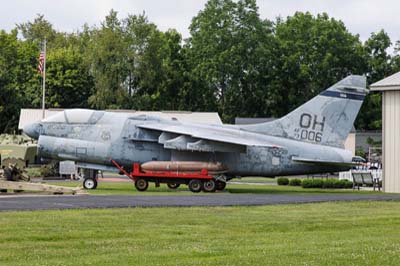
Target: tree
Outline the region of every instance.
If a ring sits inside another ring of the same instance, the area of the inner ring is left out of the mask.
[[[131,97],[130,102],[131,108],[152,110],[161,108],[160,103],[160,93],[159,88],[163,78],[163,46],[164,42],[162,33],[157,28],[155,24],[149,22],[144,13],[140,15],[130,15],[124,22],[124,39],[127,49],[127,63],[128,72],[126,78],[127,91]]]
[[[40,14],[37,14],[37,15],[33,22],[29,22],[18,24],[17,25],[17,29],[21,31],[22,35],[27,41],[36,42],[40,43],[41,42],[45,39],[46,39],[51,43],[53,42],[56,37],[57,33],[56,32],[53,28],[51,23],[44,18],[44,15]]]
[[[47,75],[47,100],[46,105],[50,107],[75,108],[79,107],[84,108],[88,106],[88,99],[92,92],[94,86],[92,77],[89,72],[89,67],[84,63],[83,56],[78,49],[71,47],[67,48],[60,48],[49,51],[47,59],[48,59],[46,77]]]
[[[47,106],[68,108],[77,107],[88,107],[100,109],[123,108],[146,110],[171,110],[218,111],[225,122],[232,122],[235,116],[260,117],[270,116],[277,117],[284,115],[342,78],[350,74],[366,74],[369,84],[400,70],[400,41],[396,45],[393,57],[388,52],[391,42],[388,36],[383,30],[372,34],[364,44],[360,43],[359,37],[348,32],[343,22],[330,17],[325,13],[314,16],[309,13],[298,12],[284,19],[278,18],[274,22],[260,19],[256,0],[209,0],[204,8],[194,17],[190,26],[191,37],[184,41],[177,30],[160,31],[155,24],[150,22],[145,14],[131,15],[119,20],[117,12],[111,10],[99,27],[90,27],[85,24],[79,32],[67,33],[54,30],[52,24],[39,14],[33,21],[20,24],[10,33],[0,31],[0,130],[11,132],[16,128],[20,107],[41,107],[41,76],[36,72],[41,41],[46,38],[48,42],[47,65]],[[377,129],[381,126],[380,103],[380,93],[370,93],[365,102],[356,122],[357,129]]]
[[[125,45],[123,39],[121,24],[117,16],[117,12],[112,9],[102,24],[101,29],[93,30],[90,48],[91,67],[93,78],[94,76],[95,89],[94,93],[89,98],[89,104],[93,107],[98,109],[117,108],[123,108],[126,100],[126,91],[123,90],[123,84],[127,71],[126,62]]]
[[[2,30],[0,32],[0,104],[0,132],[10,132],[19,112],[18,108],[18,104],[19,98],[17,92],[14,87],[16,80],[16,69],[15,67],[18,56],[17,53],[17,32],[18,31],[14,30],[9,34]]]
[[[191,36],[187,44],[189,48],[188,59],[192,67],[192,74],[201,90],[202,97],[197,99],[204,105],[205,110],[215,110],[217,106],[224,121],[232,121],[236,115],[255,115],[252,111],[248,112],[252,105],[262,107],[263,98],[262,93],[266,86],[261,81],[260,76],[268,76],[268,73],[261,73],[261,64],[270,61],[268,45],[272,40],[271,29],[271,23],[262,21],[259,17],[256,1],[250,0],[232,1],[228,0],[209,0],[205,7],[192,21],[190,28]]]
[[[285,114],[303,103],[341,79],[350,74],[363,74],[365,71],[365,62],[362,45],[357,34],[355,36],[348,32],[343,22],[330,18],[326,13],[320,14],[315,17],[309,13],[296,12],[294,16],[286,18],[286,20],[278,19],[276,27],[276,36],[278,43],[277,57],[279,58],[276,76],[277,80],[275,85],[280,86],[281,91],[285,96],[285,103],[275,107],[280,111],[280,115]]]
[[[393,65],[393,72],[397,72],[400,71],[400,40],[398,41],[397,41],[395,46],[394,49],[395,54],[394,55],[392,59]]]
[[[376,33],[372,33],[369,39],[365,43],[364,45],[367,69],[366,72],[368,80],[368,84],[371,84],[386,77],[392,73],[392,61],[391,56],[386,52],[391,45],[390,37],[382,30]],[[381,93],[379,92],[370,92],[367,96],[356,121],[356,125],[357,129],[372,130],[380,129],[382,126],[381,116],[382,118]]]

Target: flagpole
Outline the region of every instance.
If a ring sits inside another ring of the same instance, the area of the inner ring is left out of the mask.
[[[45,116],[45,91],[46,73],[46,39],[44,39],[44,57],[43,74],[42,94],[42,117],[44,120]]]

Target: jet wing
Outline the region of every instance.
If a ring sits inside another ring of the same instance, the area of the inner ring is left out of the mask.
[[[246,152],[247,146],[270,147],[279,148],[278,146],[255,139],[248,136],[249,133],[244,133],[239,130],[226,128],[208,127],[200,127],[188,125],[176,124],[175,125],[160,123],[147,123],[136,126],[142,129],[153,130],[161,132],[158,141],[159,143],[164,144],[164,148],[195,151],[214,152]]]
[[[310,164],[330,165],[343,166],[352,166],[357,165],[356,163],[352,162],[334,161],[322,160],[307,158],[298,157],[294,157],[291,159],[295,162]]]

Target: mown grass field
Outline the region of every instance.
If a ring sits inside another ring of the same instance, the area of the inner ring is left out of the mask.
[[[258,179],[253,178],[253,182],[257,180],[256,184],[241,184],[241,182],[236,182],[233,184],[228,183],[225,191],[216,193],[246,193],[269,194],[280,193],[278,194],[286,193],[284,194],[293,193],[311,194],[330,193],[362,193],[373,194],[382,192],[368,190],[354,191],[351,189],[318,189],[310,188],[304,189],[300,187],[290,186],[280,186],[271,184],[271,180],[268,180],[264,183]],[[154,184],[150,182],[148,190],[144,192],[140,192],[135,189],[133,182],[103,182],[100,180],[97,189],[88,191],[89,194],[96,195],[139,195],[143,196],[148,195],[148,196],[167,195],[192,195],[187,186],[183,185],[176,190],[169,189],[165,184],[161,184],[157,189]],[[75,187],[81,186],[83,184],[77,181],[71,182],[47,182],[50,184]],[[205,193],[199,193],[198,195],[208,195]],[[240,179],[245,181],[248,179]]]
[[[328,203],[247,207],[173,208],[139,208],[18,212],[0,212],[0,265],[175,265],[366,265],[400,265],[400,202],[342,202],[340,203]]]

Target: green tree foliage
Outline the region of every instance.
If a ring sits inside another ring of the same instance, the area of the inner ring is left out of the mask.
[[[388,76],[393,73],[393,64],[391,56],[389,55],[387,51],[391,44],[390,37],[382,30],[376,33],[372,33],[369,39],[365,42],[364,47],[366,54],[366,64],[367,68],[365,72],[367,75],[368,83],[371,84]],[[381,105],[381,92],[371,92],[366,98],[356,122],[356,127],[359,129],[379,129],[382,125],[381,116],[382,118]]]
[[[209,0],[203,9],[193,19],[189,28],[191,36],[185,41],[177,30],[160,31],[155,24],[150,22],[145,14],[131,15],[120,19],[113,9],[99,26],[90,27],[86,24],[77,32],[67,33],[54,30],[53,25],[40,14],[32,21],[20,24],[11,32],[0,31],[0,132],[16,130],[20,108],[41,107],[41,77],[37,71],[38,57],[42,40],[47,38],[47,107],[111,109],[218,111],[225,122],[232,122],[236,116],[257,117],[278,117],[284,115],[342,78],[350,74],[366,74],[369,84],[400,70],[400,41],[396,43],[393,56],[388,53],[392,41],[383,30],[372,34],[365,44],[347,30],[343,22],[330,17],[325,13],[314,16],[309,13],[298,12],[286,18],[278,17],[275,21],[261,20],[255,0]],[[356,122],[357,129],[377,129],[381,127],[381,97],[379,93],[370,93],[365,102]]]
[[[175,110],[186,109],[182,100],[184,96],[185,76],[184,61],[181,44],[182,39],[180,34],[173,29],[163,33],[153,28],[148,37],[148,44],[144,50],[136,54],[136,64],[134,64],[136,76],[138,81],[137,86],[134,90],[135,92],[132,96],[132,107],[136,109],[159,110]]]
[[[273,65],[268,63],[272,60],[270,49],[273,49],[272,30],[272,23],[268,21],[262,21],[259,16],[256,2],[252,0],[233,1],[229,0],[210,0],[205,7],[192,21],[190,28],[191,37],[188,41],[188,60],[191,64],[193,76],[202,91],[197,100],[203,102],[207,109],[218,110],[225,121],[232,121],[234,117],[238,115],[246,116],[263,115],[262,105],[265,100],[264,93],[267,83],[270,79],[269,73],[262,71],[269,66]]]
[[[315,17],[309,13],[305,13],[297,12],[294,16],[290,17],[283,21],[278,19],[276,27],[276,37],[279,45],[277,57],[279,58],[276,72],[277,84],[284,95],[285,103],[274,107],[280,111],[277,115],[282,115],[303,103],[339,80],[350,74],[362,74],[365,70],[365,59],[362,46],[357,35],[355,36],[348,32],[343,22],[331,18],[326,14],[320,14]]]
[[[398,41],[397,41],[395,46],[394,49],[395,54],[392,59],[392,64],[393,62],[392,68],[393,66],[393,71],[391,72],[396,72],[400,71],[400,40]]]
[[[51,43],[53,42],[56,37],[57,33],[56,32],[53,28],[51,23],[44,18],[44,15],[40,14],[37,14],[37,15],[33,22],[22,23],[17,25],[18,30],[19,30],[24,38],[29,41],[35,41],[39,43],[46,39]]]
[[[17,118],[16,115],[18,112],[18,105],[14,103],[19,102],[19,99],[14,86],[17,80],[17,69],[14,67],[17,63],[18,54],[17,53],[17,31],[15,30],[8,34],[2,30],[0,32],[0,103],[0,127],[2,131],[9,132],[12,128],[13,124]]]
[[[59,48],[49,51],[47,58],[48,60],[46,74],[47,82],[46,86],[47,90],[47,100],[46,105],[49,107],[60,107],[77,108],[75,107],[87,108],[88,104],[88,99],[93,91],[93,78],[89,72],[89,67],[83,63],[83,56],[78,49],[71,47],[64,48]]]
[[[166,73],[166,45],[165,35],[157,29],[156,25],[149,23],[145,15],[144,14],[136,16],[129,16],[125,21],[125,40],[127,45],[128,63],[128,74],[125,79],[127,82],[129,95],[132,96],[130,103],[130,107],[136,109],[143,109],[152,110],[165,108],[163,102],[169,100],[164,97],[162,88]]]
[[[125,47],[123,38],[123,34],[120,22],[115,11],[111,10],[108,16],[107,16],[100,29],[93,31],[90,49],[90,60],[92,64],[92,73],[95,83],[95,93],[89,97],[89,102],[91,106],[98,109],[117,108],[123,107],[126,94],[123,88],[124,77],[126,73]]]

